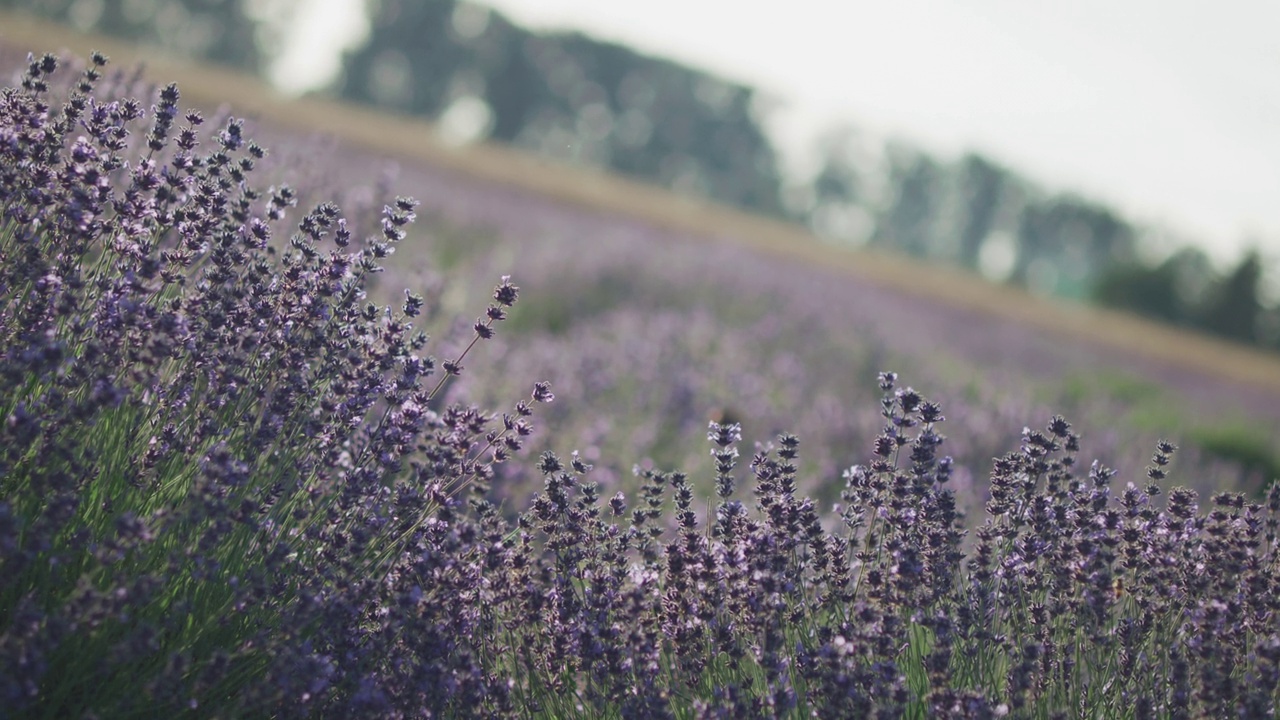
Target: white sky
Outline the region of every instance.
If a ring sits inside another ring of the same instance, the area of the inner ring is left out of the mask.
[[[1112,204],[1139,221],[1168,225],[1208,244],[1219,259],[1235,259],[1246,242],[1258,244],[1272,257],[1280,256],[1280,1],[1252,0],[790,0],[784,3],[742,0],[486,0],[520,24],[535,28],[572,28],[700,67],[757,87],[787,103],[781,148],[803,147],[813,129],[843,119],[876,132],[895,135],[950,156],[976,148],[1052,189],[1070,189]],[[359,23],[336,9],[354,0],[314,0],[326,10],[300,37],[358,31]]]

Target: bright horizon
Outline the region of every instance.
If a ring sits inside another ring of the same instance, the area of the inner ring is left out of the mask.
[[[1229,0],[1211,5],[1193,0],[1127,0],[1119,12],[1115,0],[1079,0],[1071,5],[995,0],[973,0],[964,6],[942,0],[901,0],[891,3],[791,0],[781,21],[775,4],[730,3],[725,0],[651,0],[643,4],[601,3],[597,0],[491,0],[483,3],[534,29],[571,29],[680,61],[755,87],[786,104],[773,127],[779,151],[791,157],[808,146],[817,130],[845,121],[878,135],[898,137],[950,159],[967,150],[978,151],[1051,190],[1073,191],[1112,206],[1139,224],[1167,227],[1204,246],[1220,262],[1234,261],[1252,243],[1273,261],[1280,256],[1280,47],[1273,35],[1280,27],[1280,4],[1259,0]],[[317,48],[317,37],[360,32],[349,0],[298,24],[298,36],[312,39],[297,50]],[[314,73],[323,71],[313,53],[299,52],[279,69],[285,76],[305,63]]]

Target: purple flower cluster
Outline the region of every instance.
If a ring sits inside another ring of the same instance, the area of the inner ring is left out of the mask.
[[[289,231],[284,223],[299,196],[285,185],[260,193],[247,179],[265,154],[235,118],[209,130],[199,112],[179,113],[177,87],[158,89],[151,106],[131,96],[111,100],[97,89],[107,59],[96,54],[69,87],[54,86],[59,63],[52,55],[31,59],[19,85],[0,94],[0,548],[0,705],[19,716],[224,714],[291,706],[301,714],[322,713],[334,703],[383,702],[432,673],[471,689],[455,671],[456,653],[417,652],[432,668],[384,646],[374,622],[403,589],[398,579],[436,540],[440,520],[465,489],[484,489],[496,466],[520,448],[532,431],[532,404],[552,399],[545,382],[507,414],[442,401],[443,387],[516,302],[518,289],[504,276],[464,350],[441,361],[422,353],[428,338],[412,326],[425,300],[410,292],[396,308],[366,302],[364,286],[414,221],[416,200],[398,197],[384,208],[376,235],[357,241],[335,204],[320,202]],[[459,702],[440,689],[431,702]]]
[[[368,283],[409,232],[419,204],[397,197],[371,222],[348,222],[331,201],[289,221],[310,190],[256,189],[247,180],[266,156],[237,119],[214,123],[179,109],[177,88],[159,88],[149,103],[102,89],[105,59],[95,55],[76,78],[63,78],[53,57],[33,58],[17,86],[0,91],[0,704],[6,717],[245,716],[290,717],[1177,717],[1273,717],[1280,694],[1280,488],[1260,504],[1224,491],[1201,510],[1196,491],[1166,487],[1174,445],[1160,441],[1142,485],[1113,490],[1114,470],[1079,465],[1080,438],[1061,416],[1024,431],[977,492],[942,432],[943,407],[884,372],[868,388],[881,410],[822,437],[824,460],[807,464],[799,437],[785,432],[745,453],[739,416],[777,418],[823,401],[812,385],[770,385],[804,364],[784,349],[823,327],[812,315],[747,314],[745,335],[715,334],[713,317],[693,325],[647,306],[598,313],[636,364],[608,369],[603,351],[558,356],[593,393],[624,385],[636,414],[661,409],[680,423],[643,425],[656,452],[674,444],[678,451],[635,468],[637,493],[620,492],[600,450],[566,457],[531,443],[533,406],[554,400],[546,381],[506,412],[489,412],[458,398],[498,393],[525,357],[550,370],[562,345],[493,334],[504,318],[537,338],[514,285],[504,276],[458,346],[434,358],[415,323],[437,312],[428,297],[406,290],[390,306],[367,300]],[[482,340],[505,354],[491,378],[463,369]],[[678,367],[721,358],[725,374],[652,373],[662,352]],[[840,442],[867,458],[825,485]],[[579,430],[561,400],[548,408],[560,442]],[[768,372],[747,373],[755,340],[770,346]],[[731,391],[710,421],[698,406],[705,394]],[[968,407],[958,394],[946,414],[963,417]],[[526,505],[520,480],[542,483]],[[702,457],[682,473],[686,444]],[[815,417],[856,416],[833,407]]]

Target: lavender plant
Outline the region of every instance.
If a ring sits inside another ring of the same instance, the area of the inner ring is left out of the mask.
[[[534,404],[553,400],[547,382],[502,414],[464,402],[490,385],[462,367],[517,303],[517,289],[505,276],[457,346],[435,359],[413,324],[431,311],[424,296],[406,291],[393,307],[367,301],[367,283],[407,235],[418,205],[405,197],[385,205],[373,236],[360,241],[335,204],[321,201],[289,227],[302,192],[280,185],[259,193],[248,181],[264,154],[234,118],[214,126],[179,110],[177,88],[160,88],[150,103],[104,93],[99,55],[67,86],[53,57],[32,58],[18,85],[0,92],[0,608],[0,713],[13,717],[954,717],[1273,717],[1280,692],[1277,556],[1280,488],[1258,504],[1235,492],[1216,493],[1203,510],[1195,490],[1167,486],[1174,444],[1159,441],[1141,483],[1113,489],[1115,470],[1080,464],[1081,438],[1057,415],[995,460],[986,489],[954,488],[964,466],[948,454],[942,405],[880,373],[880,414],[864,421],[866,460],[843,471],[835,508],[804,495],[825,484],[797,436],[784,432],[744,455],[742,426],[723,415],[697,441],[708,461],[687,474],[676,462],[637,466],[638,493],[614,492],[615,479],[582,454],[525,456]],[[520,467],[543,484],[528,502],[511,487],[501,508],[491,487],[502,467]],[[980,493],[984,505],[966,517],[966,499]],[[687,379],[687,395],[708,387]]]
[[[387,695],[390,675],[445,673],[458,654],[422,654],[426,665],[380,647],[375,625],[386,585],[431,531],[430,521],[470,486],[483,487],[493,470],[531,434],[531,403],[551,399],[545,383],[500,417],[471,406],[441,404],[441,392],[477,343],[491,336],[517,298],[517,288],[504,277],[464,351],[440,362],[421,353],[428,339],[411,325],[425,301],[410,291],[395,309],[365,302],[364,284],[404,237],[417,201],[400,197],[383,209],[380,234],[356,245],[336,205],[322,202],[303,217],[285,243],[277,239],[297,194],[285,185],[260,193],[247,180],[265,151],[246,138],[239,119],[205,132],[199,113],[180,114],[176,86],[160,89],[150,112],[135,98],[104,99],[94,92],[107,59],[97,54],[57,106],[50,85],[58,64],[54,57],[32,58],[19,86],[0,95],[0,296],[0,411],[7,420],[0,432],[0,577],[0,648],[4,706],[20,716],[61,717],[189,712],[194,715],[256,713],[283,706],[308,715],[336,696],[373,703],[360,689],[371,683]],[[457,702],[438,692],[432,702]]]

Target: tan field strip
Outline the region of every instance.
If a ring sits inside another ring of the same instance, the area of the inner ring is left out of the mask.
[[[144,63],[144,77],[158,83],[178,82],[184,103],[208,109],[229,103],[237,114],[306,133],[332,134],[347,143],[408,162],[418,161],[456,171],[480,180],[513,186],[597,212],[629,217],[690,236],[731,238],[754,250],[806,261],[827,269],[843,271],[895,290],[1060,333],[1063,342],[1079,339],[1146,356],[1161,362],[1251,385],[1280,397],[1280,357],[1113,311],[1054,302],[1014,288],[990,284],[966,272],[868,250],[839,248],[821,243],[801,227],[679,195],[663,189],[599,171],[553,162],[496,143],[456,147],[442,142],[430,123],[324,99],[288,99],[262,82],[242,74],[172,58],[102,36],[86,34],[20,14],[5,12],[0,13],[0,39],[37,53],[70,51],[82,56],[95,49],[110,56],[116,69]]]

